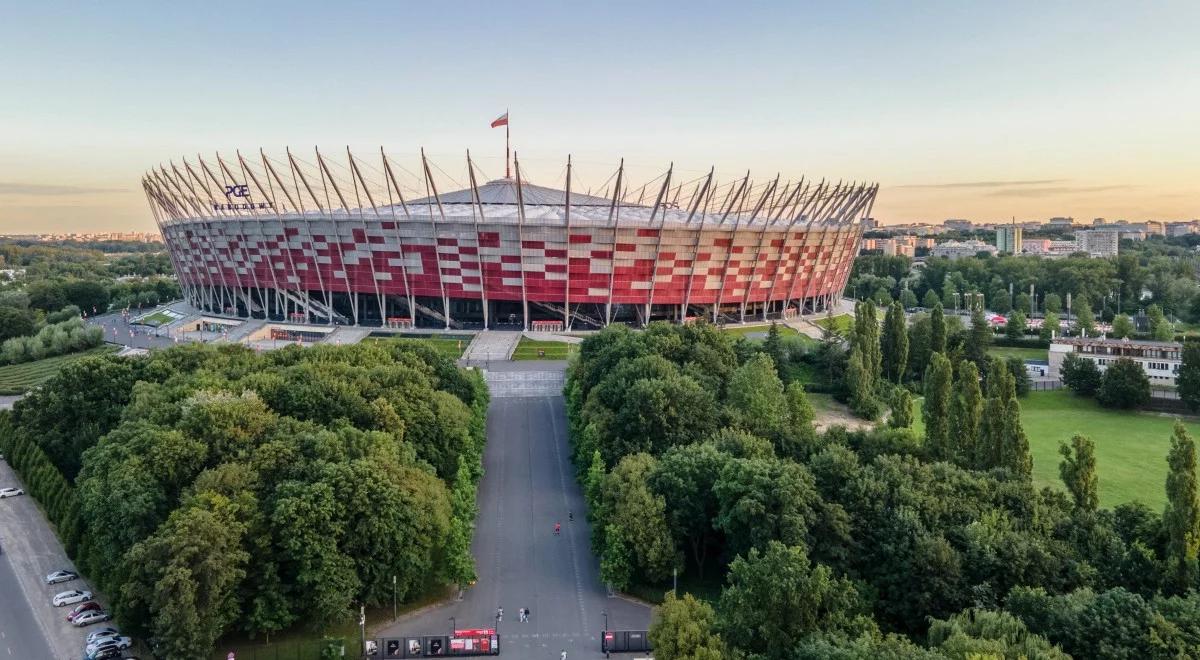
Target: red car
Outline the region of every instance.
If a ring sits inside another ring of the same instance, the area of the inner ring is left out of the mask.
[[[98,611],[102,609],[100,604],[94,601],[90,601],[81,604],[76,607],[67,615],[66,620],[69,621],[74,621],[80,614],[91,611]]]

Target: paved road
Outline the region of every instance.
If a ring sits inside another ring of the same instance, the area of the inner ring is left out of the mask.
[[[477,561],[478,583],[465,592],[463,600],[419,613],[385,629],[381,637],[445,633],[451,628],[451,616],[458,628],[492,628],[497,607],[504,607],[504,617],[499,626],[502,655],[513,658],[558,660],[560,650],[568,650],[570,660],[602,658],[599,639],[607,612],[610,629],[647,629],[650,616],[649,608],[608,595],[598,576],[598,563],[592,555],[582,495],[574,480],[568,453],[565,407],[560,395],[536,395],[526,386],[509,389],[494,386],[488,421],[488,444],[485,454],[485,473],[479,492],[480,509],[473,549]],[[518,609],[527,606],[533,614],[529,623],[518,622]],[[541,383],[550,378],[524,368],[516,370]],[[562,535],[553,535],[554,522],[562,522]],[[575,512],[575,522],[569,524],[567,511]],[[554,369],[543,362],[542,369]]]
[[[140,348],[163,348],[175,345],[174,339],[166,336],[167,332],[166,328],[152,328],[142,325],[131,325],[128,321],[136,315],[131,315],[128,320],[121,313],[114,313],[88,318],[88,323],[100,326],[104,333],[103,338],[105,342]]]
[[[0,660],[6,660],[5,643],[14,639],[11,658],[25,660],[73,660],[81,656],[87,629],[76,629],[64,620],[69,608],[55,608],[50,601],[55,593],[72,589],[95,590],[83,579],[51,586],[44,584],[43,577],[54,570],[73,568],[55,534],[32,497],[27,495],[0,500],[0,547],[4,548],[0,560],[0,631],[7,636],[0,639]],[[20,484],[7,462],[0,462],[0,488]],[[15,646],[18,642],[28,649],[22,654]]]

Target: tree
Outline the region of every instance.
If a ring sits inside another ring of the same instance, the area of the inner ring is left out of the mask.
[[[602,444],[600,448],[609,464],[614,464],[621,456],[642,451],[657,455],[674,445],[686,444],[711,433],[717,426],[717,406],[712,393],[689,376],[669,376],[664,378],[651,378],[636,381],[625,391],[624,402],[616,412],[611,431],[615,434],[611,442]]]
[[[12,307],[0,307],[0,342],[16,337],[31,335],[34,331],[34,319],[28,310]]]
[[[1076,321],[1076,327],[1079,329],[1081,336],[1095,336],[1096,332],[1095,325],[1095,319],[1089,299],[1084,295],[1079,295],[1073,300],[1071,312],[1075,315]]]
[[[930,351],[933,353],[940,353],[944,354],[946,350],[946,327],[944,313],[942,306],[939,302],[933,308],[930,318],[931,327],[930,342]]]
[[[770,325],[767,336],[763,344],[763,350],[772,359],[776,372],[782,376],[782,371],[787,355],[786,349],[783,345],[780,331],[777,323],[773,322]]]
[[[918,306],[918,300],[915,293],[911,289],[905,288],[901,293],[899,303],[906,309],[914,308]]]
[[[713,526],[724,532],[730,554],[743,554],[752,548],[764,548],[771,540],[780,540],[788,544],[802,544],[808,541],[810,528],[815,525],[821,501],[812,476],[803,465],[787,460],[759,458],[732,459],[725,463],[713,488],[718,501],[718,512]]]
[[[1016,393],[1018,397],[1022,397],[1028,394],[1031,386],[1030,376],[1026,368],[1024,360],[1017,356],[1010,356],[1005,361],[1006,366],[1013,377]]]
[[[861,606],[856,587],[847,578],[836,576],[828,566],[811,562],[803,545],[788,546],[772,540],[763,551],[754,549],[744,556],[737,557],[730,566],[726,587],[720,598],[718,607],[721,635],[735,648],[773,658],[784,658],[801,639],[814,632],[854,632],[864,626],[859,617]]]
[[[889,307],[885,320],[880,345],[882,364],[882,377],[893,382],[900,383],[906,371],[909,346],[906,319],[904,309],[900,303],[894,303]]]
[[[758,354],[750,359],[733,373],[727,387],[726,403],[727,416],[733,425],[765,438],[777,437],[786,426],[787,402],[784,395],[784,387],[777,374],[771,358],[764,354]]]
[[[927,290],[922,300],[922,307],[930,310],[941,305],[941,298],[933,288]]]
[[[1139,364],[1132,359],[1121,357],[1107,367],[1102,376],[1100,386],[1096,392],[1097,401],[1104,407],[1113,408],[1131,408],[1143,405],[1149,402],[1151,394],[1149,380]]]
[[[667,523],[673,538],[685,542],[699,574],[702,578],[709,547],[717,542],[713,521],[719,511],[719,503],[713,488],[719,474],[731,457],[719,451],[711,441],[670,448],[661,458],[649,479],[650,489],[664,499]]]
[[[1176,419],[1170,450],[1168,454],[1168,474],[1166,482],[1167,503],[1163,516],[1163,524],[1167,538],[1168,579],[1174,591],[1182,593],[1191,588],[1195,588],[1200,569],[1197,564],[1200,556],[1200,491],[1197,484],[1197,464],[1195,444],[1182,423]]]
[[[940,651],[950,658],[981,658],[1039,660],[1070,660],[1070,656],[1043,638],[1030,632],[1022,621],[1005,612],[972,609],[952,616],[946,620],[931,620],[928,636],[930,647]]]
[[[992,360],[987,381],[988,393],[981,425],[980,453],[981,461],[978,468],[1006,468],[1026,481],[1031,476],[1032,464],[1027,437],[1022,428],[1014,378],[1002,360]]]
[[[1059,474],[1075,504],[1076,510],[1094,514],[1098,508],[1098,492],[1094,441],[1085,436],[1077,434],[1072,437],[1070,446],[1065,443],[1060,443],[1059,452],[1063,458],[1059,466]]]
[[[1157,305],[1150,305],[1146,311],[1150,326],[1150,331],[1153,338],[1158,341],[1172,341],[1174,338],[1174,330],[1170,321],[1166,319],[1161,307]]]
[[[1102,381],[1102,375],[1098,368],[1093,360],[1080,357],[1073,353],[1068,353],[1064,358],[1060,371],[1060,376],[1063,384],[1076,393],[1085,396],[1091,396],[1099,389]]]
[[[1133,337],[1136,331],[1132,320],[1128,315],[1122,314],[1115,315],[1112,325],[1112,337],[1122,339]]]
[[[1027,321],[1025,314],[1018,310],[1010,314],[1006,326],[1006,335],[1009,340],[1020,340],[1024,338]]]
[[[925,426],[925,443],[932,457],[936,460],[951,461],[955,460],[955,454],[950,435],[950,411],[953,373],[950,361],[940,353],[935,353],[925,374],[925,398],[923,404],[923,418]]]
[[[992,341],[992,331],[981,309],[974,308],[971,315],[971,324],[964,348],[964,357],[973,362],[982,370],[987,366],[988,358],[987,353]]]
[[[872,396],[882,375],[882,358],[880,346],[880,330],[876,315],[876,305],[870,301],[857,303],[855,313],[855,325],[852,340],[852,346],[860,351],[865,376],[870,384]]]
[[[1034,310],[1032,308],[1032,300],[1029,294],[1023,292],[1016,295],[1014,305],[1013,307],[1014,311],[1020,311],[1027,315],[1032,314]]]
[[[901,387],[897,387],[892,395],[891,404],[891,415],[889,419],[889,426],[896,428],[907,428],[911,426],[913,421],[912,403],[912,398],[908,390]]]
[[[609,527],[617,527],[631,558],[635,576],[654,583],[670,577],[672,568],[676,566],[675,549],[667,523],[665,500],[650,488],[649,479],[657,470],[657,460],[645,453],[626,455],[607,476],[604,491],[604,507]]]
[[[951,411],[951,439],[956,446],[955,451],[961,465],[975,466],[983,405],[983,399],[979,381],[979,370],[973,362],[963,361],[959,363],[957,378]]]
[[[1056,336],[1059,330],[1060,320],[1058,314],[1051,312],[1046,312],[1042,325],[1039,331],[1039,338],[1044,341],[1049,341]]]
[[[1182,361],[1177,382],[1177,389],[1180,397],[1193,412],[1200,410],[1200,340],[1190,338],[1184,341],[1182,349]]]
[[[872,420],[879,416],[879,403],[874,394],[873,382],[869,374],[869,370],[864,366],[862,352],[855,346],[851,350],[847,365],[845,376],[845,382],[850,394],[849,406],[854,414],[865,419]]]
[[[1057,293],[1047,293],[1043,299],[1043,308],[1046,313],[1052,313],[1057,314],[1062,311],[1062,299]]]
[[[721,638],[716,632],[716,615],[711,605],[686,593],[678,599],[673,592],[668,592],[663,603],[655,609],[655,615],[649,629],[648,636],[656,657],[665,660],[721,660],[727,656],[727,651]]]
[[[798,382],[791,382],[785,390],[787,413],[787,422],[783,432],[776,441],[776,451],[779,456],[802,460],[816,449],[817,434],[814,426],[815,412],[807,397],[803,385]]]

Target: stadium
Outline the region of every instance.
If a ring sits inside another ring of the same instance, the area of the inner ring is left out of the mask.
[[[188,303],[205,314],[296,323],[411,328],[587,330],[618,322],[640,327],[654,320],[730,323],[776,319],[823,312],[841,297],[878,185],[772,178],[756,182],[748,174],[718,182],[713,170],[685,179],[672,167],[650,181],[633,181],[623,162],[599,185],[584,186],[568,158],[553,188],[523,180],[518,158],[504,177],[488,181],[468,154],[464,171],[455,179],[422,154],[407,166],[382,150],[366,159],[346,150],[345,156],[283,154],[186,159],[147,171],[142,183]]]

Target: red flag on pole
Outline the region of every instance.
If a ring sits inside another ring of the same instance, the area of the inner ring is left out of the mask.
[[[493,121],[489,126],[493,128],[501,126],[508,126],[508,112],[506,111],[505,113]]]

